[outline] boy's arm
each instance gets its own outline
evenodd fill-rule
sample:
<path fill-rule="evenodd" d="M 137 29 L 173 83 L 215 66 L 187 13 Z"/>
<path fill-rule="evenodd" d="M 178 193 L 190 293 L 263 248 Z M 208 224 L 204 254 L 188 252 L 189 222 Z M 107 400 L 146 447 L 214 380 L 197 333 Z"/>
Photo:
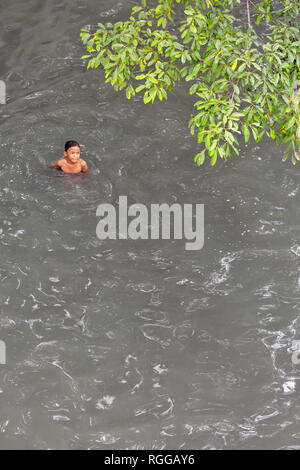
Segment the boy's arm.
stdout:
<path fill-rule="evenodd" d="M 61 159 L 58 160 L 51 165 L 51 168 L 61 168 Z"/>
<path fill-rule="evenodd" d="M 83 172 L 87 172 L 89 169 L 87 163 L 83 160 L 81 158 L 81 171 Z"/>

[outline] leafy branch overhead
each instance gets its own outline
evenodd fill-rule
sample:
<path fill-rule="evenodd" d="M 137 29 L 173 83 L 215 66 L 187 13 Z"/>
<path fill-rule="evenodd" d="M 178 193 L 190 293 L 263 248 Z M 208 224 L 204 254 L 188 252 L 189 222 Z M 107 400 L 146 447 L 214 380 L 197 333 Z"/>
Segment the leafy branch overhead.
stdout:
<path fill-rule="evenodd" d="M 88 60 L 88 68 L 103 68 L 107 82 L 112 84 L 116 90 L 125 90 L 128 99 L 139 93 L 143 94 L 144 103 L 167 99 L 169 94 L 182 79 L 190 83 L 189 93 L 195 96 L 195 111 L 190 118 L 189 126 L 192 134 L 196 134 L 200 149 L 194 160 L 200 167 L 208 157 L 213 166 L 219 158 L 226 159 L 234 153 L 238 154 L 242 137 L 247 143 L 252 136 L 257 143 L 266 135 L 280 144 L 287 144 L 283 160 L 290 158 L 294 164 L 300 159 L 300 0 L 158 0 L 154 1 L 141 0 L 141 4 L 132 8 L 130 20 L 113 23 L 98 24 L 94 31 L 89 28 L 81 29 L 81 37 L 88 54 L 82 57 Z M 244 22 L 240 20 L 241 15 L 245 18 Z"/>

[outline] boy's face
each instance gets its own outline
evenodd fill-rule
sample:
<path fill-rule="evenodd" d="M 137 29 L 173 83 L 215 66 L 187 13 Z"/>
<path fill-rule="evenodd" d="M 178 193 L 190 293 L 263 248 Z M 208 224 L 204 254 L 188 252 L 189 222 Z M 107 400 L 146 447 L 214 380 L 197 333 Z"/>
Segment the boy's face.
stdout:
<path fill-rule="evenodd" d="M 80 156 L 80 148 L 76 146 L 72 147 L 71 147 L 66 151 L 64 153 L 65 156 L 68 161 L 73 164 L 77 162 L 79 160 Z"/>

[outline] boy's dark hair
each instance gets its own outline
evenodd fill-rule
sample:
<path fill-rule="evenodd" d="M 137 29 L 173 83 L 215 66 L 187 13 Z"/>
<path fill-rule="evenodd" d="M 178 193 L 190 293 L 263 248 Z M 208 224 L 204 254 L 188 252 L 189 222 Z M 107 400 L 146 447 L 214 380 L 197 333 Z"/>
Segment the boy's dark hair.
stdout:
<path fill-rule="evenodd" d="M 65 144 L 65 151 L 67 152 L 68 149 L 72 147 L 79 147 L 80 149 L 80 146 L 78 142 L 73 140 L 69 140 L 71 141 L 67 141 Z"/>

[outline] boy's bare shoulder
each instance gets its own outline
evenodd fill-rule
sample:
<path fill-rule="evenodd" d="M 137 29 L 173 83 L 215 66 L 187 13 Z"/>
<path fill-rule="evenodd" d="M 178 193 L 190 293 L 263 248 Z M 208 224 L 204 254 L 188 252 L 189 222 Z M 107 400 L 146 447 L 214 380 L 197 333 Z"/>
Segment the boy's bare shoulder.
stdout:
<path fill-rule="evenodd" d="M 50 166 L 53 168 L 61 168 L 61 167 L 63 164 L 64 159 L 62 158 L 61 158 L 57 160 Z"/>

